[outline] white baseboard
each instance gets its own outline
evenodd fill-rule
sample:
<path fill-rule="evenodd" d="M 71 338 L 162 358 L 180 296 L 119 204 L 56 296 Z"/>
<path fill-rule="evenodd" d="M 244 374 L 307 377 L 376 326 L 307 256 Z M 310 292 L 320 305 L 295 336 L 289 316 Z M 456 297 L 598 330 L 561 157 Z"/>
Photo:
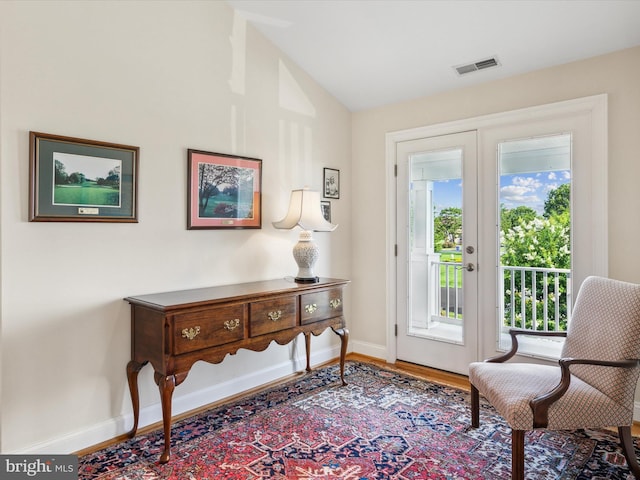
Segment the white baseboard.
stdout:
<path fill-rule="evenodd" d="M 306 365 L 306 357 L 302 356 L 288 360 L 276 365 L 272 365 L 243 376 L 181 396 L 180 389 L 176 388 L 173 398 L 172 407 L 172 414 L 177 415 L 188 412 L 209 404 L 267 384 L 303 370 Z M 51 439 L 45 442 L 41 442 L 19 452 L 2 452 L 10 454 L 69 454 L 110 440 L 127 432 L 133 424 L 133 413 L 128 413 L 105 421 L 82 430 Z M 160 400 L 157 402 L 140 410 L 139 427 L 140 428 L 162 421 Z M 337 346 L 317 351 L 312 350 L 310 365 L 317 365 L 325 363 L 339 357 L 341 347 Z"/>
<path fill-rule="evenodd" d="M 387 356 L 387 350 L 385 346 L 380 345 L 366 342 L 358 341 L 351 341 L 350 339 L 349 343 L 351 352 L 357 353 L 365 355 L 379 359 L 385 360 Z"/>

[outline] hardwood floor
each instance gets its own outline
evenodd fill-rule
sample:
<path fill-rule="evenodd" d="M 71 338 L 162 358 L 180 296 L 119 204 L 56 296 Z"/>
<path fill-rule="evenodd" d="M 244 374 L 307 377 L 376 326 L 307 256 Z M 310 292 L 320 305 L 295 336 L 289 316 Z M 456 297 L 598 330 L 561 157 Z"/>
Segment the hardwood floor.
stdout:
<path fill-rule="evenodd" d="M 383 360 L 359 354 L 351 353 L 346 356 L 347 360 L 360 361 L 374 364 L 387 369 L 393 370 L 419 377 L 432 382 L 466 390 L 470 390 L 470 384 L 466 376 L 444 371 L 422 366 L 408 362 L 398 361 L 394 364 L 389 364 Z"/>

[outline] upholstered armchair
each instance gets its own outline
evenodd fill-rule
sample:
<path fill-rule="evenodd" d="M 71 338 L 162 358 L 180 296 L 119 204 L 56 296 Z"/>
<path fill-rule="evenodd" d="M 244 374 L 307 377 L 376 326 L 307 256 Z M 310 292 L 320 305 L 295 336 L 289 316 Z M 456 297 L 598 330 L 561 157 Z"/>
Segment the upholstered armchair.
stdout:
<path fill-rule="evenodd" d="M 622 448 L 628 464 L 636 479 L 640 480 L 640 468 L 635 455 L 631 431 L 633 419 L 634 394 L 640 371 L 640 286 L 615 280 L 598 277 L 589 277 L 584 281 L 576 299 L 572 317 L 567 332 L 535 332 L 512 329 L 510 333 L 512 341 L 511 350 L 503 355 L 480 362 L 470 363 L 469 376 L 471 387 L 471 427 L 479 428 L 479 394 L 486 398 L 506 420 L 512 430 L 512 479 L 524 480 L 525 448 L 525 432 L 534 429 L 571 430 L 587 428 L 617 427 Z M 506 362 L 517 353 L 519 335 L 566 336 L 558 365 Z"/>

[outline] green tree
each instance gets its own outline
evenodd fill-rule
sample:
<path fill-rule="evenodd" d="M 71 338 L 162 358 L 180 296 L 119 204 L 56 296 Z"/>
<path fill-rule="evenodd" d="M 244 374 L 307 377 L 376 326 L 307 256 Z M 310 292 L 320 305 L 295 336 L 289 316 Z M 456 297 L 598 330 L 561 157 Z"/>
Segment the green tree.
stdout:
<path fill-rule="evenodd" d="M 436 244 L 446 248 L 453 246 L 456 235 L 461 234 L 462 224 L 462 209 L 455 207 L 448 207 L 441 210 L 434 220 L 434 240 Z"/>
<path fill-rule="evenodd" d="M 63 185 L 68 183 L 68 174 L 66 173 L 66 169 L 65 164 L 58 160 L 55 160 L 54 164 L 55 166 L 55 185 Z"/>
<path fill-rule="evenodd" d="M 85 178 L 84 174 L 83 174 L 79 172 L 74 172 L 68 176 L 68 183 L 75 184 L 81 184 L 84 182 Z"/>
<path fill-rule="evenodd" d="M 214 196 L 219 194 L 219 186 L 224 185 L 237 186 L 240 173 L 240 169 L 230 166 L 201 163 L 199 166 L 199 214 L 204 217 L 209 201 L 210 197 Z"/>
<path fill-rule="evenodd" d="M 536 218 L 537 214 L 535 210 L 526 206 L 519 206 L 513 209 L 506 209 L 502 203 L 501 205 L 501 211 L 500 226 L 502 232 L 506 232 L 518 225 L 520 221 L 528 222 Z"/>
<path fill-rule="evenodd" d="M 546 218 L 550 218 L 554 215 L 560 215 L 570 211 L 570 183 L 560 185 L 558 188 L 550 191 L 544 205 L 544 211 L 543 216 Z"/>

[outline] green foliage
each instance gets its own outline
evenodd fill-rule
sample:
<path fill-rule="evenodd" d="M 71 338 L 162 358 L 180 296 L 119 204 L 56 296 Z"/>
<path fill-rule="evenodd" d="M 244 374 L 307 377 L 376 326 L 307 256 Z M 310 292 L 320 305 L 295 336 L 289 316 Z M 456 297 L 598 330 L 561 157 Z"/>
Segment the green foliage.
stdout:
<path fill-rule="evenodd" d="M 544 205 L 544 211 L 543 216 L 546 218 L 550 218 L 554 215 L 561 215 L 570 211 L 570 184 L 561 184 L 558 188 L 550 191 Z"/>
<path fill-rule="evenodd" d="M 540 216 L 528 221 L 520 220 L 517 225 L 506 231 L 501 231 L 501 243 L 503 247 L 501 258 L 503 265 L 551 268 L 570 268 L 570 235 L 569 214 L 566 212 L 560 215 L 555 215 L 548 219 Z"/>
<path fill-rule="evenodd" d="M 537 214 L 535 210 L 526 206 L 519 206 L 513 209 L 507 209 L 501 204 L 501 216 L 500 223 L 502 232 L 506 232 L 516 226 L 522 221 L 528 222 L 536 218 Z"/>
<path fill-rule="evenodd" d="M 114 169 L 109 171 L 107 177 L 105 178 L 100 177 L 95 180 L 98 185 L 118 187 L 120 182 L 119 170 Z"/>
<path fill-rule="evenodd" d="M 456 236 L 461 234 L 462 228 L 462 209 L 455 207 L 448 207 L 441 210 L 438 216 L 435 217 L 434 222 L 434 242 L 437 249 L 454 247 Z"/>
<path fill-rule="evenodd" d="M 68 183 L 71 184 L 79 184 L 77 185 L 84 183 L 85 179 L 84 174 L 78 172 L 74 172 L 68 176 Z"/>
<path fill-rule="evenodd" d="M 506 266 L 571 269 L 570 215 L 568 197 L 569 188 L 566 184 L 550 192 L 546 202 L 544 216 L 531 216 L 530 208 L 503 210 L 501 217 L 506 221 L 501 226 L 501 265 Z M 540 320 L 546 315 L 551 319 L 547 328 L 552 329 L 556 327 L 553 320 L 556 308 L 559 312 L 559 330 L 565 330 L 567 323 L 566 275 L 560 275 L 558 285 L 555 284 L 553 274 L 546 277 L 541 273 L 526 272 L 506 270 L 504 281 L 504 324 L 509 327 L 512 323 L 521 328 L 533 329 L 534 305 L 537 321 L 534 329 L 541 330 L 545 327 Z M 523 325 L 523 309 L 525 320 Z"/>
<path fill-rule="evenodd" d="M 58 160 L 55 160 L 54 164 L 55 166 L 55 184 L 60 185 L 68 183 L 68 174 L 66 173 L 66 169 L 64 164 Z"/>

